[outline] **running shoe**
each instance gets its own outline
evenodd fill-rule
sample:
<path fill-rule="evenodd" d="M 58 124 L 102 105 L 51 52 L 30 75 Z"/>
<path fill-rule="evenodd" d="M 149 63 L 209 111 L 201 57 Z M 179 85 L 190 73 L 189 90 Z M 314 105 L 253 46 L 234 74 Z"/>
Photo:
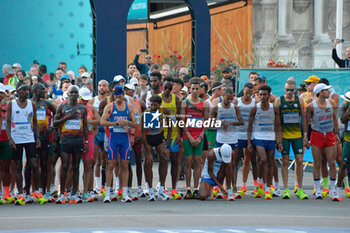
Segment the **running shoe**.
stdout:
<path fill-rule="evenodd" d="M 149 193 L 148 197 L 149 195 L 148 201 L 156 201 L 154 194 L 155 193 Z"/>
<path fill-rule="evenodd" d="M 41 193 L 37 193 L 39 194 L 36 194 L 38 202 L 42 205 L 49 202 L 48 201 Z"/>
<path fill-rule="evenodd" d="M 109 197 L 111 201 L 117 201 L 118 199 L 117 193 L 113 191 L 111 191 Z M 121 197 L 120 200 L 122 198 L 122 194 L 121 193 Z"/>
<path fill-rule="evenodd" d="M 313 190 L 313 195 L 315 195 L 316 191 L 316 187 L 314 187 Z"/>
<path fill-rule="evenodd" d="M 216 196 L 216 199 L 224 199 L 225 197 L 225 196 L 221 191 L 221 189 Z"/>
<path fill-rule="evenodd" d="M 136 193 L 139 198 L 147 197 L 145 196 L 147 195 L 143 192 L 142 188 L 140 189 L 138 189 L 137 193 Z"/>
<path fill-rule="evenodd" d="M 121 200 L 121 202 L 125 203 L 129 203 L 133 201 L 132 200 L 128 195 L 124 195 Z"/>
<path fill-rule="evenodd" d="M 253 192 L 254 199 L 255 198 L 261 198 L 261 196 L 258 191 L 258 189 L 255 189 Z"/>
<path fill-rule="evenodd" d="M 241 196 L 245 196 L 246 194 L 247 189 L 246 186 L 242 186 L 240 190 L 238 192 Z"/>
<path fill-rule="evenodd" d="M 270 187 L 270 193 L 273 193 L 275 190 L 275 186 L 272 184 Z"/>
<path fill-rule="evenodd" d="M 233 192 L 233 196 L 236 198 L 234 199 L 241 199 L 242 197 L 240 193 L 236 192 L 234 194 Z"/>
<path fill-rule="evenodd" d="M 182 199 L 182 196 L 179 194 L 177 189 L 173 189 L 170 196 L 171 196 L 171 199 L 177 200 Z"/>
<path fill-rule="evenodd" d="M 267 199 L 272 200 L 272 196 L 270 191 L 265 191 L 264 195 L 265 193 L 265 199 Z"/>
<path fill-rule="evenodd" d="M 164 201 L 169 200 L 170 199 L 168 195 L 164 192 L 158 192 L 158 197 L 162 199 Z"/>
<path fill-rule="evenodd" d="M 219 187 L 215 186 L 212 188 L 213 197 L 214 196 L 215 198 L 218 194 L 220 190 Z"/>
<path fill-rule="evenodd" d="M 58 190 L 56 190 L 55 186 L 51 186 L 50 191 L 50 196 L 57 198 L 58 196 Z"/>
<path fill-rule="evenodd" d="M 297 183 L 294 187 L 294 188 L 293 192 L 296 193 L 297 193 L 299 186 L 298 188 L 298 184 Z"/>
<path fill-rule="evenodd" d="M 290 193 L 289 189 L 285 189 L 283 194 L 282 199 L 290 199 Z"/>
<path fill-rule="evenodd" d="M 185 199 L 193 199 L 193 194 L 191 189 L 188 189 L 186 194 L 184 198 Z"/>
<path fill-rule="evenodd" d="M 25 197 L 22 195 L 18 195 L 14 203 L 16 205 L 25 205 Z"/>
<path fill-rule="evenodd" d="M 119 189 L 117 195 L 117 196 L 118 199 L 122 199 L 123 195 L 123 193 L 122 189 Z"/>
<path fill-rule="evenodd" d="M 345 190 L 346 196 L 346 198 L 350 198 L 350 188 L 346 188 Z"/>
<path fill-rule="evenodd" d="M 148 187 L 146 187 L 146 184 L 143 189 L 143 193 L 147 196 L 149 195 L 148 191 Z"/>
<path fill-rule="evenodd" d="M 110 195 L 109 197 L 107 194 L 104 198 L 103 203 L 111 203 Z"/>
<path fill-rule="evenodd" d="M 0 196 L 0 205 L 4 204 L 4 200 L 2 196 Z"/>
<path fill-rule="evenodd" d="M 229 201 L 234 201 L 235 199 L 234 194 L 232 192 L 228 192 L 228 194 L 226 196 L 226 200 Z"/>
<path fill-rule="evenodd" d="M 305 194 L 302 188 L 298 189 L 298 190 L 296 194 L 299 199 L 308 199 L 308 195 Z"/>
<path fill-rule="evenodd" d="M 335 189 L 330 193 L 330 195 L 332 199 L 332 201 L 342 201 L 342 197 L 340 196 L 338 191 Z"/>
<path fill-rule="evenodd" d="M 40 193 L 38 193 L 32 192 L 31 194 L 31 198 L 33 201 L 34 202 L 39 202 Z"/>
<path fill-rule="evenodd" d="M 82 202 L 86 203 L 89 202 L 93 202 L 93 198 L 87 193 L 83 193 L 81 200 L 82 198 Z"/>
<path fill-rule="evenodd" d="M 280 197 L 281 195 L 281 190 L 279 189 L 275 189 L 273 193 L 273 196 L 276 197 Z"/>
<path fill-rule="evenodd" d="M 197 189 L 195 189 L 193 193 L 193 199 L 199 199 L 199 190 Z"/>
<path fill-rule="evenodd" d="M 93 201 L 98 201 L 97 193 L 94 193 L 96 192 L 92 190 L 91 192 L 90 190 L 90 195 L 93 199 Z"/>
<path fill-rule="evenodd" d="M 48 195 L 50 194 L 48 191 L 47 193 L 42 196 L 48 201 L 46 202 L 50 203 L 55 202 L 55 200 L 52 196 Z"/>
<path fill-rule="evenodd" d="M 264 195 L 264 191 L 263 184 L 259 184 L 257 188 L 257 190 L 260 196 L 262 197 Z"/>
<path fill-rule="evenodd" d="M 330 190 L 325 188 L 324 188 L 321 193 L 323 197 L 329 197 Z"/>
<path fill-rule="evenodd" d="M 58 204 L 64 204 L 68 201 L 65 195 L 64 194 L 60 194 L 55 203 Z"/>
<path fill-rule="evenodd" d="M 82 199 L 77 196 L 78 195 L 72 195 L 69 200 L 69 203 L 78 204 L 78 203 L 82 203 Z"/>
<path fill-rule="evenodd" d="M 320 191 L 316 191 L 314 195 L 315 197 L 315 199 L 323 199 L 322 195 Z"/>
<path fill-rule="evenodd" d="M 27 195 L 25 198 L 25 204 L 30 204 L 34 202 L 30 195 Z"/>
<path fill-rule="evenodd" d="M 102 188 L 100 191 L 100 195 L 99 193 L 100 197 L 105 197 L 106 193 L 106 188 Z"/>
<path fill-rule="evenodd" d="M 3 197 L 3 199 L 5 203 L 10 204 L 15 202 L 15 198 L 12 197 L 11 194 L 7 194 L 9 195 Z"/>
<path fill-rule="evenodd" d="M 133 201 L 137 201 L 138 200 L 138 196 L 134 194 L 130 188 L 128 190 L 128 195 L 132 200 Z"/>

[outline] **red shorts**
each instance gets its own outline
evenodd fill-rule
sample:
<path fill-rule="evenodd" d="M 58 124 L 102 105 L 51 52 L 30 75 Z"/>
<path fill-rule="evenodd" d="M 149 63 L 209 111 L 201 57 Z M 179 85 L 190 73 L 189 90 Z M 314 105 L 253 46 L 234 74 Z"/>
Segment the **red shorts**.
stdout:
<path fill-rule="evenodd" d="M 335 145 L 336 145 L 336 140 L 335 136 L 333 132 L 325 133 L 319 132 L 314 130 L 313 129 L 311 133 L 310 144 L 320 148 L 331 147 Z"/>
<path fill-rule="evenodd" d="M 88 147 L 88 151 L 87 153 L 83 153 L 83 154 L 82 158 L 85 159 L 94 159 L 94 135 L 89 133 L 88 142 L 89 140 Z M 84 140 L 84 147 L 85 145 L 85 138 Z"/>

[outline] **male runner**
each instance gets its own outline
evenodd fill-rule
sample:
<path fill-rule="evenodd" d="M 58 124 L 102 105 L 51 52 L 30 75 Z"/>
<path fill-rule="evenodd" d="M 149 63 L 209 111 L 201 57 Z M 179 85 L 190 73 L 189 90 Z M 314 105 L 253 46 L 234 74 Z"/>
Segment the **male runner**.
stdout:
<path fill-rule="evenodd" d="M 36 149 L 41 147 L 39 135 L 39 131 L 36 112 L 37 108 L 35 103 L 28 99 L 29 89 L 29 85 L 23 82 L 18 82 L 16 88 L 18 98 L 8 103 L 6 113 L 6 130 L 9 141 L 9 144 L 13 152 L 12 157 L 15 162 L 16 170 L 16 181 L 19 194 L 15 203 L 22 205 L 33 202 L 30 196 L 30 191 L 32 174 L 33 172 L 33 191 L 38 185 L 37 183 L 39 178 L 38 169 L 38 163 L 37 161 L 38 157 Z M 22 165 L 23 149 L 25 148 L 27 161 L 25 169 L 26 197 L 24 198 L 23 188 Z"/>
<path fill-rule="evenodd" d="M 63 103 L 58 106 L 54 121 L 54 127 L 61 127 L 61 138 L 60 142 L 61 156 L 61 160 L 62 164 L 60 177 L 61 187 L 61 193 L 59 197 L 56 201 L 56 204 L 64 204 L 68 201 L 65 192 L 66 188 L 67 174 L 69 166 L 71 154 L 72 154 L 73 182 L 73 186 L 72 195 L 69 201 L 71 203 L 81 203 L 82 201 L 77 194 L 79 183 L 79 166 L 83 151 L 85 153 L 87 153 L 89 148 L 88 147 L 89 141 L 87 141 L 89 132 L 88 131 L 87 108 L 78 102 L 79 92 L 79 88 L 73 84 L 68 90 L 68 94 L 69 98 L 67 102 Z M 85 140 L 85 146 L 83 143 L 83 133 Z"/>
<path fill-rule="evenodd" d="M 114 101 L 105 107 L 101 120 L 101 125 L 109 127 L 108 144 L 108 159 L 107 163 L 106 186 L 106 195 L 104 199 L 104 203 L 110 203 L 111 201 L 110 197 L 113 172 L 115 166 L 118 153 L 121 161 L 120 165 L 121 169 L 119 174 L 121 187 L 123 187 L 123 196 L 121 200 L 123 202 L 131 202 L 132 200 L 128 194 L 128 188 L 127 186 L 129 174 L 129 168 L 128 168 L 130 157 L 130 145 L 128 132 L 130 127 L 137 128 L 137 123 L 133 109 L 126 101 L 124 95 L 125 92 L 123 86 L 118 85 L 113 88 Z"/>
<path fill-rule="evenodd" d="M 209 155 L 205 162 L 204 168 L 203 168 L 201 181 L 199 189 L 199 200 L 206 200 L 209 196 L 213 186 L 218 186 L 223 194 L 225 195 L 227 200 L 230 201 L 236 200 L 235 199 L 230 188 L 226 191 L 222 184 L 226 176 L 227 185 L 230 185 L 230 182 L 227 182 L 231 179 L 232 173 L 231 161 L 232 157 L 232 147 L 227 144 L 223 144 L 222 146 L 209 151 Z"/>
<path fill-rule="evenodd" d="M 172 132 L 172 125 L 169 125 L 171 121 L 170 114 L 171 116 L 170 110 L 164 107 L 161 108 L 162 101 L 162 97 L 158 96 L 153 96 L 149 99 L 151 107 L 144 112 L 141 117 L 142 131 L 141 129 L 142 135 L 146 135 L 144 142 L 145 152 L 145 163 L 144 168 L 146 181 L 150 187 L 148 189 L 149 193 L 149 197 L 148 201 L 155 201 L 154 192 L 152 187 L 153 175 L 152 167 L 153 165 L 153 157 L 151 151 L 152 147 L 155 147 L 159 155 L 159 166 L 160 188 L 157 195 L 159 197 L 164 201 L 169 199 L 169 197 L 165 191 L 165 182 L 167 174 L 168 166 L 169 155 L 169 151 L 168 147 L 170 143 Z M 154 117 L 160 118 L 160 124 L 158 125 L 153 124 L 153 128 L 152 126 L 146 127 L 148 122 L 145 121 L 146 114 L 152 114 L 153 117 L 150 123 L 152 122 Z M 168 131 L 166 140 L 164 137 L 164 126 L 163 121 L 164 117 L 167 123 Z"/>
<path fill-rule="evenodd" d="M 261 197 L 265 193 L 265 199 L 272 199 L 272 195 L 270 191 L 270 187 L 272 184 L 273 169 L 271 169 L 275 161 L 274 156 L 276 144 L 277 142 L 277 147 L 280 151 L 282 142 L 280 132 L 280 119 L 279 112 L 274 108 L 273 104 L 269 102 L 271 90 L 270 86 L 261 86 L 259 90 L 259 99 L 262 101 L 253 107 L 250 113 L 248 131 L 248 150 L 252 152 L 252 137 L 253 123 L 254 125 L 254 141 L 259 158 L 259 162 L 258 191 L 254 197 Z"/>
<path fill-rule="evenodd" d="M 183 128 L 183 142 L 185 162 L 185 169 L 187 192 L 184 199 L 198 198 L 199 193 L 199 181 L 201 169 L 201 158 L 203 150 L 203 139 L 206 129 L 205 127 L 198 127 L 201 125 L 200 122 L 203 122 L 208 119 L 208 115 L 209 105 L 208 103 L 199 98 L 200 88 L 200 82 L 197 78 L 193 78 L 190 82 L 191 95 L 187 98 L 181 103 L 181 115 L 182 119 L 185 123 L 186 127 Z M 194 185 L 194 191 L 192 194 L 191 183 L 191 175 L 192 163 L 193 161 L 194 173 L 193 171 Z M 195 123 L 190 125 L 186 125 L 188 122 Z"/>
<path fill-rule="evenodd" d="M 51 125 L 53 120 L 53 116 L 56 112 L 56 107 L 51 103 L 45 99 L 45 88 L 44 84 L 40 83 L 36 83 L 32 86 L 32 90 L 33 96 L 32 101 L 36 104 L 37 108 L 36 112 L 37 116 L 37 121 L 39 129 L 39 136 L 41 144 L 41 148 L 38 150 L 40 161 L 40 182 L 41 186 L 39 190 L 39 194 L 37 197 L 40 203 L 42 204 L 50 200 L 52 201 L 51 196 L 50 198 L 50 193 L 46 193 L 47 191 L 48 169 L 48 160 L 50 139 L 50 135 L 54 129 Z"/>
<path fill-rule="evenodd" d="M 281 117 L 282 137 L 283 148 L 282 153 L 282 167 L 281 169 L 284 186 L 285 189 L 282 198 L 285 199 L 290 199 L 290 193 L 288 187 L 288 174 L 289 156 L 290 146 L 292 146 L 295 158 L 296 164 L 296 176 L 298 184 L 298 190 L 295 194 L 301 199 L 308 199 L 308 196 L 304 192 L 302 187 L 303 175 L 303 157 L 304 147 L 309 148 L 309 145 L 307 135 L 307 125 L 304 110 L 304 104 L 301 98 L 300 99 L 295 95 L 296 89 L 296 83 L 292 80 L 288 80 L 285 85 L 285 94 L 282 96 L 276 99 L 275 106 L 279 112 Z"/>
<path fill-rule="evenodd" d="M 146 108 L 150 108 L 150 99 L 152 96 L 161 94 L 160 83 L 161 85 L 161 80 L 162 76 L 160 72 L 156 71 L 155 71 L 150 74 L 150 84 L 151 90 L 147 91 L 143 96 L 142 94 L 141 100 L 146 103 Z"/>
<path fill-rule="evenodd" d="M 329 170 L 330 178 L 330 195 L 333 200 L 340 200 L 339 194 L 335 188 L 336 178 L 335 156 L 336 150 L 336 144 L 340 143 L 338 128 L 337 114 L 334 110 L 335 105 L 333 101 L 328 99 L 330 95 L 329 89 L 333 86 L 328 86 L 322 83 L 316 85 L 313 91 L 316 95 L 316 100 L 315 100 L 307 106 L 306 112 L 307 120 L 311 119 L 311 126 L 312 130 L 310 143 L 312 147 L 312 153 L 314 161 L 314 165 L 313 176 L 316 189 L 315 196 L 316 199 L 322 199 L 322 196 L 320 188 L 320 169 L 323 156 L 326 156 L 330 171 Z"/>

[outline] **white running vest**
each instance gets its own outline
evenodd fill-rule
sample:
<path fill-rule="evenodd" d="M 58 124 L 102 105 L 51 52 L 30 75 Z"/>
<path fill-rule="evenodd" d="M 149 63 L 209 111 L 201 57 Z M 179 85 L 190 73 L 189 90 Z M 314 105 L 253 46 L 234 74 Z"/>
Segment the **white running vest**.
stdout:
<path fill-rule="evenodd" d="M 224 131 L 223 126 L 217 129 L 216 140 L 218 143 L 236 144 L 238 141 L 236 134 L 236 126 L 232 125 L 229 125 L 226 131 L 225 129 Z M 234 106 L 231 102 L 229 108 L 224 108 L 220 102 L 218 105 L 218 111 L 216 119 L 222 121 L 220 122 L 226 121 L 226 124 L 230 122 L 236 122 L 237 120 L 236 111 Z"/>
<path fill-rule="evenodd" d="M 211 113 L 214 106 L 213 103 L 209 100 L 211 99 L 207 99 L 206 101 L 209 105 L 209 110 L 208 117 L 211 118 Z M 217 128 L 213 127 L 214 128 L 209 127 L 208 129 L 213 130 L 217 130 Z"/>
<path fill-rule="evenodd" d="M 313 116 L 311 120 L 311 128 L 316 131 L 324 133 L 333 132 L 334 127 L 333 122 L 333 109 L 328 99 L 326 99 L 326 107 L 323 109 L 319 108 L 316 102 L 316 100 L 313 101 L 314 112 Z"/>
<path fill-rule="evenodd" d="M 99 106 L 101 101 L 97 98 L 99 97 L 97 96 L 94 97 L 94 101 L 93 106 L 97 109 L 95 110 L 99 111 Z"/>
<path fill-rule="evenodd" d="M 24 109 L 19 107 L 16 100 L 12 100 L 12 104 L 11 121 L 12 125 L 11 128 L 11 136 L 15 143 L 16 144 L 33 143 L 35 142 L 33 129 L 32 128 L 31 122 L 33 115 L 33 107 L 32 102 L 31 100 L 27 100 L 27 105 Z"/>
<path fill-rule="evenodd" d="M 269 103 L 269 110 L 265 111 L 261 109 L 261 103 L 257 103 L 257 110 L 255 115 L 253 131 L 254 133 L 254 139 L 261 140 L 268 140 L 272 141 L 275 140 L 275 134 L 274 127 L 275 115 L 273 105 L 272 103 Z"/>
<path fill-rule="evenodd" d="M 238 99 L 237 107 L 240 109 L 240 112 L 244 122 L 244 125 L 238 126 L 236 126 L 238 139 L 245 140 L 247 140 L 248 136 L 247 135 L 248 126 L 249 122 L 249 118 L 251 109 L 255 106 L 255 100 L 253 97 L 250 104 L 244 104 L 241 99 L 243 97 L 239 98 Z M 252 133 L 252 137 L 253 139 L 253 135 Z"/>
<path fill-rule="evenodd" d="M 146 108 L 150 108 L 151 106 L 151 102 L 149 100 L 152 96 L 151 91 L 149 91 L 147 92 L 146 101 Z"/>
<path fill-rule="evenodd" d="M 216 178 L 218 174 L 218 173 L 220 170 L 221 166 L 223 163 L 223 161 L 220 155 L 219 154 L 219 149 L 221 148 L 214 148 L 214 152 L 216 157 L 216 159 L 213 163 L 213 173 Z M 207 179 L 211 179 L 211 176 L 209 175 L 208 168 L 208 159 L 206 159 L 205 162 L 201 177 Z"/>

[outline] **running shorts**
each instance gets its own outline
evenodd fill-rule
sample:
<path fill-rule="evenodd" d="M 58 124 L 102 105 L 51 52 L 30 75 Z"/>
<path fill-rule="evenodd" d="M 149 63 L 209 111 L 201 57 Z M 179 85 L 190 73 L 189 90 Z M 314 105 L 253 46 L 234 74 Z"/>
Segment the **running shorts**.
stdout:
<path fill-rule="evenodd" d="M 89 134 L 88 141 L 89 141 L 88 146 L 88 151 L 87 153 L 83 153 L 83 154 L 82 158 L 85 159 L 90 159 L 90 160 L 94 159 L 94 145 L 93 140 L 94 142 L 94 136 L 93 134 Z M 84 147 L 85 145 L 85 138 L 84 140 Z"/>
<path fill-rule="evenodd" d="M 214 148 L 215 147 L 216 137 L 216 132 L 218 131 L 214 130 L 208 129 L 205 134 L 207 138 L 208 143 L 208 147 L 210 148 Z"/>
<path fill-rule="evenodd" d="M 234 149 L 238 148 L 238 143 L 234 144 L 227 144 L 231 146 L 232 150 L 236 150 Z M 224 144 L 222 143 L 216 142 L 215 147 L 218 148 L 222 146 Z"/>
<path fill-rule="evenodd" d="M 284 138 L 282 139 L 283 147 L 282 155 L 289 155 L 290 151 L 290 144 L 292 147 L 294 155 L 299 154 L 303 154 L 303 143 L 302 138 L 288 139 L 284 139 Z"/>
<path fill-rule="evenodd" d="M 262 140 L 254 139 L 255 146 L 259 146 L 264 147 L 266 151 L 270 151 L 274 149 L 275 149 L 276 144 L 275 140 Z"/>
<path fill-rule="evenodd" d="M 183 143 L 184 151 L 183 156 L 186 157 L 194 155 L 195 156 L 202 156 L 203 148 L 203 146 L 204 140 L 201 140 L 201 141 L 197 147 L 193 147 L 189 139 L 183 139 Z"/>
<path fill-rule="evenodd" d="M 154 135 L 146 135 L 146 139 L 149 146 L 154 147 L 156 147 L 161 144 L 165 142 L 167 140 L 164 138 L 164 134 L 162 131 L 160 134 Z"/>
<path fill-rule="evenodd" d="M 114 160 L 117 158 L 118 152 L 121 160 L 130 160 L 130 148 L 129 135 L 126 133 L 119 133 L 117 134 L 109 134 L 108 141 L 107 159 L 110 160 Z"/>
<path fill-rule="evenodd" d="M 336 145 L 336 140 L 335 136 L 333 132 L 325 133 L 320 132 L 313 130 L 312 129 L 311 135 L 310 144 L 319 148 L 331 147 L 335 145 Z"/>
<path fill-rule="evenodd" d="M 0 160 L 11 160 L 12 158 L 12 152 L 11 148 L 9 144 L 9 141 L 0 141 Z"/>
<path fill-rule="evenodd" d="M 350 142 L 345 141 L 343 142 L 342 153 L 341 158 L 343 162 L 345 162 L 349 163 L 350 159 Z"/>
<path fill-rule="evenodd" d="M 14 161 L 19 160 L 21 160 L 22 162 L 23 156 L 23 151 L 25 148 L 26 154 L 27 161 L 28 161 L 33 158 L 38 158 L 38 156 L 36 148 L 36 143 L 24 143 L 22 144 L 16 144 L 16 151 L 13 151 L 12 157 Z"/>

